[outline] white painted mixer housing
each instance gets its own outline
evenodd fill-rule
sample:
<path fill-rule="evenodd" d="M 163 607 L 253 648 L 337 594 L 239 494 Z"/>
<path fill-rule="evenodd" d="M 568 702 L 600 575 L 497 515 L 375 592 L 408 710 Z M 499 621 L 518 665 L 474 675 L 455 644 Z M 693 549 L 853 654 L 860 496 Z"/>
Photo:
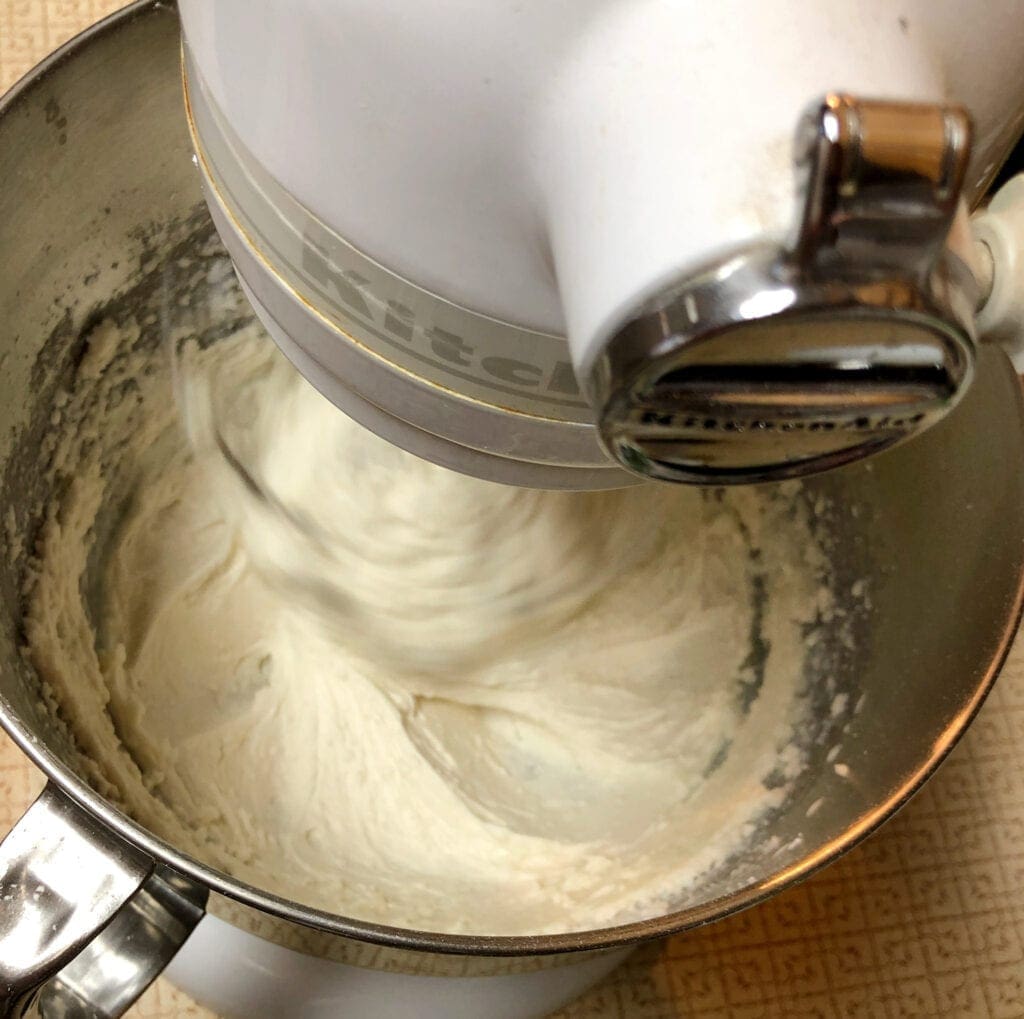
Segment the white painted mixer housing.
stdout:
<path fill-rule="evenodd" d="M 182 0 L 188 96 L 196 144 L 214 217 L 259 315 L 298 367 L 337 405 L 401 446 L 456 469 L 514 483 L 560 487 L 600 487 L 629 483 L 621 464 L 642 475 L 689 481 L 730 481 L 777 477 L 834 465 L 911 435 L 950 408 L 972 375 L 975 294 L 963 207 L 977 200 L 1019 132 L 1024 114 L 1024 22 L 1013 0 L 972 5 L 962 0 L 696 3 L 665 0 L 444 0 L 421 6 L 396 0 Z M 794 135 L 809 109 L 802 142 L 794 162 Z M 969 163 L 966 117 L 974 123 Z"/>

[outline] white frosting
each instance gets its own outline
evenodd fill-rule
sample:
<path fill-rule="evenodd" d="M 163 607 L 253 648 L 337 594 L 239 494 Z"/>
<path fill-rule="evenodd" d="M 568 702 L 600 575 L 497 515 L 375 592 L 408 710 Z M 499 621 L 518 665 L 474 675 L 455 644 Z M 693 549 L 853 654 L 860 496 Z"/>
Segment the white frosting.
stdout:
<path fill-rule="evenodd" d="M 517 490 L 453 474 L 401 452 L 351 422 L 315 393 L 254 329 L 200 351 L 186 348 L 177 388 L 190 412 L 194 449 L 178 426 L 168 373 L 117 359 L 109 323 L 94 334 L 75 400 L 87 409 L 62 439 L 57 460 L 78 475 L 45 528 L 26 629 L 30 653 L 94 783 L 158 833 L 197 857 L 286 897 L 364 919 L 431 930 L 507 934 L 583 929 L 663 911 L 684 897 L 694 879 L 744 845 L 761 813 L 786 794 L 761 780 L 800 770 L 792 744 L 804 652 L 801 630 L 823 599 L 820 559 L 796 501 L 751 490 L 720 496 L 654 485 L 600 494 Z M 212 442 L 214 420 L 229 448 L 276 500 L 271 506 L 252 496 Z M 755 571 L 765 585 L 759 636 L 771 650 L 761 664 L 751 659 Z"/>

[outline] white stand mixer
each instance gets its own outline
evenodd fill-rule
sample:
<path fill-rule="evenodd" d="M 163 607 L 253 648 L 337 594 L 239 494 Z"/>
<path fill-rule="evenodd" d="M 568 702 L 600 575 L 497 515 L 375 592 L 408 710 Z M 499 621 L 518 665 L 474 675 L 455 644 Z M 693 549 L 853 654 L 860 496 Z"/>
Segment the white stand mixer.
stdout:
<path fill-rule="evenodd" d="M 670 2 L 666 0 L 446 0 L 420 6 L 395 0 L 181 0 L 190 122 L 211 211 L 252 303 L 275 340 L 314 385 L 362 424 L 419 455 L 464 472 L 521 485 L 575 488 L 617 486 L 639 477 L 698 483 L 777 479 L 835 466 L 898 443 L 944 416 L 971 382 L 978 338 L 999 340 L 1024 370 L 1017 342 L 1024 326 L 1024 178 L 1006 187 L 971 229 L 968 218 L 1024 124 L 1024 21 L 1014 0 L 901 0 Z M 206 985 L 194 966 L 178 978 L 204 996 Z"/>
<path fill-rule="evenodd" d="M 1024 22 L 1008 0 L 975 6 L 946 0 L 721 3 L 594 1 L 401 4 L 394 0 L 184 0 L 188 91 L 211 208 L 262 316 L 297 363 L 336 403 L 395 441 L 456 468 L 526 485 L 613 486 L 647 473 L 689 480 L 739 480 L 821 468 L 917 432 L 967 390 L 955 420 L 868 466 L 814 480 L 865 526 L 837 533 L 892 538 L 877 554 L 873 639 L 852 643 L 849 749 L 865 762 L 855 781 L 826 766 L 787 811 L 754 867 L 707 886 L 687 910 L 612 929 L 512 940 L 383 927 L 278 896 L 197 860 L 126 816 L 68 763 L 66 725 L 52 725 L 24 651 L 23 585 L 43 461 L 38 436 L 52 434 L 54 406 L 96 312 L 91 305 L 50 332 L 71 283 L 101 270 L 89 294 L 154 326 L 152 357 L 164 356 L 163 310 L 179 309 L 185 325 L 221 308 L 220 246 L 215 278 L 179 266 L 181 224 L 206 227 L 179 103 L 179 19 L 165 0 L 141 0 L 60 50 L 0 101 L 0 146 L 11 187 L 0 190 L 0 303 L 6 316 L 0 442 L 4 473 L 0 722 L 51 783 L 5 843 L 4 1003 L 120 1014 L 198 924 L 173 963 L 174 980 L 225 1014 L 521 1016 L 543 1014 L 605 973 L 622 955 L 573 955 L 679 931 L 749 906 L 836 858 L 902 805 L 937 766 L 989 690 L 1020 617 L 1024 491 L 1020 382 L 997 352 L 976 349 L 978 335 L 1011 349 L 1020 332 L 1024 182 L 1011 181 L 972 225 L 961 209 L 975 206 L 1022 125 Z M 799 169 L 792 159 L 792 136 L 810 102 L 812 110 Z M 407 960 L 454 954 L 454 978 Z M 974 123 L 973 157 L 967 158 L 964 107 Z M 188 279 L 168 291 L 176 265 Z"/>
<path fill-rule="evenodd" d="M 728 3 L 673 3 L 662 0 L 405 4 L 399 0 L 183 1 L 186 83 L 195 143 L 213 215 L 259 317 L 302 372 L 338 406 L 383 436 L 435 462 L 481 477 L 539 487 L 594 488 L 629 484 L 631 475 L 710 484 L 771 479 L 814 472 L 883 449 L 923 429 L 953 406 L 973 375 L 976 309 L 987 286 L 993 296 L 978 324 L 994 336 L 1014 333 L 1021 317 L 1011 296 L 1013 199 L 1009 192 L 973 242 L 964 210 L 980 198 L 1024 122 L 1024 80 L 1013 72 L 1024 45 L 1024 23 L 1013 0 L 971 6 L 959 0 Z"/>

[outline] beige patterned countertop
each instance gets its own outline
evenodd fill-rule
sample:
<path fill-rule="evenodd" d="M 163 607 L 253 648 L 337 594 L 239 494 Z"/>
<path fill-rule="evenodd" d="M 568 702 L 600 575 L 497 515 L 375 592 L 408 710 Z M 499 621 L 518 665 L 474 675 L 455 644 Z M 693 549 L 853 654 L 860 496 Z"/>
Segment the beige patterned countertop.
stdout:
<path fill-rule="evenodd" d="M 818 876 L 737 917 L 642 950 L 590 994 L 559 1014 L 558 1019 L 893 1019 L 930 1015 L 963 1019 L 1024 1019 L 1024 643 L 1020 640 L 996 688 L 968 735 L 926 789 L 876 836 Z M 0 0 L 0 90 L 7 87 L 44 55 L 80 29 L 120 5 L 109 0 Z M 43 786 L 40 775 L 5 737 L 0 744 L 0 829 L 6 831 Z M 128 1014 L 135 1019 L 212 1019 L 212 1015 L 160 980 Z"/>

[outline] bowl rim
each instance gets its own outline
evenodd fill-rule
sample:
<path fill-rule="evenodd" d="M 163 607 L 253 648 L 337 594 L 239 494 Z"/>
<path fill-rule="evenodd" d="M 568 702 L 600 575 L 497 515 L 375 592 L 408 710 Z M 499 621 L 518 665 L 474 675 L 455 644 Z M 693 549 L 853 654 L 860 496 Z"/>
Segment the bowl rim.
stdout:
<path fill-rule="evenodd" d="M 808 852 L 796 863 L 729 894 L 689 908 L 626 924 L 558 934 L 503 936 L 456 934 L 410 929 L 360 920 L 303 905 L 240 881 L 187 855 L 143 827 L 90 787 L 40 742 L 5 697 L 0 693 L 0 724 L 25 755 L 71 800 L 98 819 L 115 835 L 133 844 L 175 872 L 231 900 L 299 926 L 382 946 L 428 953 L 501 957 L 538 956 L 616 948 L 685 931 L 742 911 L 807 878 L 855 847 L 901 808 L 936 770 L 969 726 L 987 696 L 1010 651 L 1024 608 L 1024 574 L 1021 570 L 995 653 L 980 678 L 972 695 L 934 743 L 929 756 L 878 806 L 855 818 L 841 835 Z M 91 44 L 118 34 L 137 20 L 155 15 L 178 18 L 176 0 L 136 0 L 81 32 L 38 63 L 0 97 L 0 119 L 11 115 L 57 70 Z"/>

